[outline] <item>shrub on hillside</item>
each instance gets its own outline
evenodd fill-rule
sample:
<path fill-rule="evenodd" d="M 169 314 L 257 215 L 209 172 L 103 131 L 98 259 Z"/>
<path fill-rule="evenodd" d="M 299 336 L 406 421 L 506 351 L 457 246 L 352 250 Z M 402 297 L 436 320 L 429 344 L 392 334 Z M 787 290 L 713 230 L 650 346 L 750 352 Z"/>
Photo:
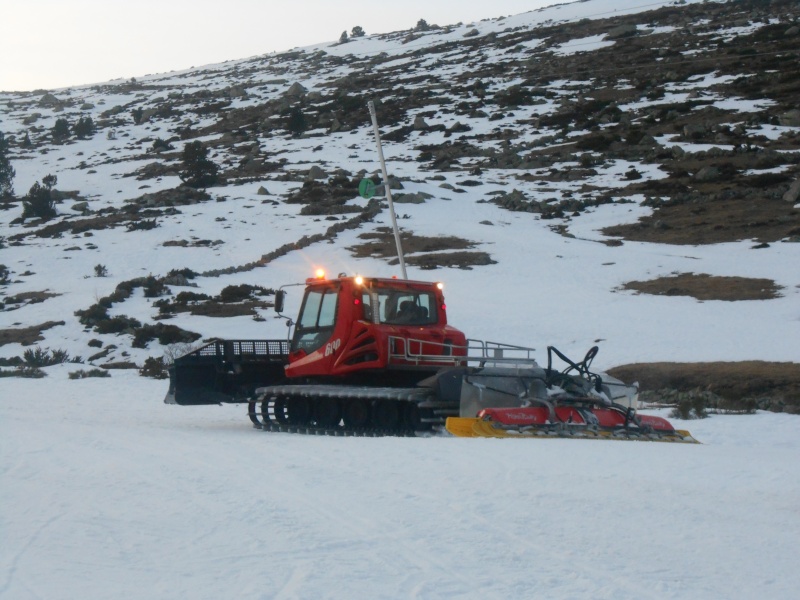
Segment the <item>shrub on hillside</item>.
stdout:
<path fill-rule="evenodd" d="M 216 164 L 208 158 L 208 150 L 199 140 L 185 144 L 182 159 L 182 168 L 179 175 L 184 184 L 190 187 L 197 188 L 205 188 L 218 182 L 218 168 Z"/>
<path fill-rule="evenodd" d="M 199 293 L 188 291 L 182 291 L 177 294 L 175 298 L 175 303 L 180 304 L 189 304 L 187 303 L 192 302 L 203 301 L 211 298 L 207 294 Z"/>
<path fill-rule="evenodd" d="M 46 376 L 46 373 L 37 367 L 24 366 L 20 366 L 13 370 L 4 370 L 0 369 L 0 378 L 5 377 L 35 378 L 42 378 Z"/>
<path fill-rule="evenodd" d="M 270 294 L 270 291 L 260 286 L 254 286 L 246 284 L 239 285 L 233 285 L 227 286 L 220 292 L 219 297 L 220 302 L 227 303 L 240 302 L 249 299 L 253 294 L 262 295 Z"/>
<path fill-rule="evenodd" d="M 156 218 L 149 220 L 145 219 L 137 221 L 133 221 L 128 224 L 127 229 L 128 232 L 135 231 L 144 231 L 151 230 L 159 226 Z"/>
<path fill-rule="evenodd" d="M 288 111 L 286 126 L 286 129 L 296 136 L 304 132 L 307 128 L 307 120 L 300 107 L 296 106 Z"/>
<path fill-rule="evenodd" d="M 39 218 L 45 221 L 51 219 L 57 215 L 55 208 L 55 201 L 52 191 L 52 187 L 55 183 L 56 177 L 51 175 L 44 178 L 42 184 L 36 182 L 30 189 L 27 195 L 22 199 L 23 209 L 22 219 L 33 218 Z"/>
<path fill-rule="evenodd" d="M 45 367 L 68 362 L 79 363 L 83 362 L 81 357 L 71 358 L 68 352 L 64 350 L 58 349 L 52 351 L 48 348 L 44 349 L 38 346 L 34 348 L 25 350 L 23 354 L 23 358 L 27 366 L 32 367 Z"/>
<path fill-rule="evenodd" d="M 157 338 L 160 344 L 165 345 L 180 343 L 190 343 L 200 339 L 200 335 L 193 332 L 187 331 L 173 325 L 166 325 L 162 323 L 154 325 L 146 325 L 136 329 L 134 335 L 132 346 L 136 348 L 146 348 L 148 343 Z"/>
<path fill-rule="evenodd" d="M 108 312 L 108 306 L 105 306 L 98 302 L 87 309 L 74 311 L 75 316 L 79 317 L 79 322 L 85 326 L 92 327 L 96 325 L 100 322 L 109 319 Z"/>
<path fill-rule="evenodd" d="M 171 143 L 160 138 L 157 138 L 153 143 L 151 147 L 151 152 L 158 153 L 174 149 Z"/>
<path fill-rule="evenodd" d="M 159 279 L 158 279 L 153 276 L 148 276 L 143 280 L 141 287 L 143 288 L 144 296 L 150 298 L 160 297 L 169 294 L 170 292 L 169 288 Z"/>
<path fill-rule="evenodd" d="M 143 365 L 139 370 L 139 374 L 142 376 L 162 380 L 168 378 L 168 372 L 163 357 L 155 358 L 157 357 L 148 357 L 145 361 Z"/>
<path fill-rule="evenodd" d="M 64 118 L 57 119 L 51 132 L 54 141 L 58 143 L 64 141 L 69 138 L 70 132 L 70 126 L 68 121 Z"/>
<path fill-rule="evenodd" d="M 69 379 L 98 378 L 104 378 L 112 376 L 107 370 L 94 368 L 89 370 L 80 370 L 68 373 Z"/>
<path fill-rule="evenodd" d="M 129 317 L 125 315 L 119 315 L 108 319 L 100 320 L 95 325 L 96 331 L 101 334 L 115 334 L 128 332 L 132 332 L 141 326 L 141 322 L 134 318 Z"/>
<path fill-rule="evenodd" d="M 16 171 L 12 168 L 8 154 L 9 143 L 5 138 L 3 132 L 0 131 L 0 199 L 12 197 L 14 192 L 13 187 L 13 179 Z"/>
<path fill-rule="evenodd" d="M 676 405 L 669 415 L 673 418 L 677 418 L 686 420 L 693 419 L 702 419 L 708 417 L 709 399 L 708 394 L 698 390 L 691 391 L 678 394 Z"/>
<path fill-rule="evenodd" d="M 87 116 L 82 116 L 73 127 L 73 133 L 80 139 L 85 139 L 90 137 L 94 134 L 95 126 L 91 117 Z"/>

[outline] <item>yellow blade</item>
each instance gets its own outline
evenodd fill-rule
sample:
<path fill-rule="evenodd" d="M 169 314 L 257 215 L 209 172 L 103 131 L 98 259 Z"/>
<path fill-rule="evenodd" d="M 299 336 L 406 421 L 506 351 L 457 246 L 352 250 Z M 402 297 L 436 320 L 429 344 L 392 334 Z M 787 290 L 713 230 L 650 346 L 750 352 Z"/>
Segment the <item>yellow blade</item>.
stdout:
<path fill-rule="evenodd" d="M 533 427 L 511 428 L 494 427 L 492 422 L 479 419 L 462 419 L 465 427 L 470 421 L 472 425 L 472 437 L 511 438 L 524 438 L 555 439 L 559 438 L 586 439 L 598 439 L 632 441 L 651 441 L 667 443 L 699 443 L 687 430 L 676 430 L 674 435 L 641 435 L 643 436 L 615 434 L 611 431 L 576 430 L 572 432 L 566 431 L 555 433 Z"/>
<path fill-rule="evenodd" d="M 475 418 L 448 417 L 445 425 L 448 432 L 458 437 L 477 437 L 473 430 L 473 424 L 479 420 Z"/>
<path fill-rule="evenodd" d="M 491 422 L 478 419 L 475 419 L 472 429 L 476 437 L 506 437 L 507 435 L 505 431 L 501 429 L 497 429 L 492 426 Z"/>

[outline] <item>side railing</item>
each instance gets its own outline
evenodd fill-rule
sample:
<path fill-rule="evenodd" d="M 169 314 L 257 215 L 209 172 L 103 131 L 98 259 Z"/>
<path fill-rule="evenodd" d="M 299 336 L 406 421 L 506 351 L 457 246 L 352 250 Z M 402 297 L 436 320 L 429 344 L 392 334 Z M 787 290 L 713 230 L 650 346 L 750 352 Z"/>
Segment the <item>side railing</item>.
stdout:
<path fill-rule="evenodd" d="M 466 346 L 459 346 L 426 340 L 396 336 L 388 336 L 389 349 L 388 354 L 390 364 L 404 364 L 425 365 L 436 364 L 444 366 L 475 366 L 516 365 L 530 368 L 538 366 L 533 355 L 535 349 L 531 348 L 480 340 L 468 339 Z"/>
<path fill-rule="evenodd" d="M 216 340 L 175 359 L 169 368 L 170 386 L 164 401 L 169 404 L 192 405 L 213 404 L 248 401 L 254 389 L 281 381 L 284 377 L 284 366 L 288 363 L 289 345 L 286 340 Z"/>
<path fill-rule="evenodd" d="M 288 358 L 289 350 L 289 344 L 287 340 L 215 340 L 185 355 L 190 360 L 195 357 L 212 357 L 236 361 L 245 360 L 261 360 L 266 359 L 284 360 Z"/>

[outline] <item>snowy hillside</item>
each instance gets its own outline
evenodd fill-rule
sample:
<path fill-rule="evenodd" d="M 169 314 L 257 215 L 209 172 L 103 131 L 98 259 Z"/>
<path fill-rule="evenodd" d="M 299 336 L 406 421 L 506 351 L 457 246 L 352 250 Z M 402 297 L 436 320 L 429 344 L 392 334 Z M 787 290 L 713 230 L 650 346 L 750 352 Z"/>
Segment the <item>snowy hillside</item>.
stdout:
<path fill-rule="evenodd" d="M 448 438 L 333 438 L 264 433 L 251 429 L 241 406 L 187 408 L 162 404 L 167 383 L 138 375 L 145 362 L 215 338 L 283 338 L 287 327 L 272 311 L 273 289 L 306 280 L 315 270 L 385 277 L 399 275 L 386 202 L 358 196 L 363 177 L 379 182 L 379 164 L 367 102 L 375 101 L 411 278 L 444 282 L 449 321 L 474 338 L 545 349 L 550 344 L 577 358 L 597 344 L 600 369 L 639 362 L 797 361 L 800 354 L 800 75 L 797 70 L 800 11 L 795 1 L 659 2 L 587 0 L 478 23 L 429 25 L 177 72 L 77 88 L 0 93 L 0 129 L 8 146 L 14 191 L 0 205 L 0 598 L 43 598 L 792 598 L 800 580 L 792 561 L 800 526 L 797 415 L 724 415 L 677 425 L 690 430 L 703 446 L 554 440 L 518 442 Z M 207 150 L 220 178 L 207 188 L 183 186 L 185 149 L 195 141 Z M 56 200 L 54 217 L 22 216 L 36 183 Z M 37 348 L 76 360 L 44 368 L 39 380 L 30 360 Z M 101 369 L 111 377 L 72 380 L 77 370 Z M 291 291 L 286 312 L 296 313 L 301 294 Z"/>
<path fill-rule="evenodd" d="M 774 12 L 716 3 L 644 12 L 657 6 L 632 1 L 613 10 L 634 15 L 612 18 L 602 2 L 575 3 L 495 21 L 357 38 L 343 45 L 327 45 L 102 86 L 0 97 L 0 127 L 9 141 L 17 197 L 52 173 L 63 198 L 52 221 L 20 220 L 21 203 L 8 201 L 0 215 L 8 283 L 3 286 L 5 328 L 38 327 L 50 322 L 64 323 L 43 330 L 41 344 L 85 359 L 98 353 L 86 345 L 91 339 L 108 351 L 97 363 L 136 362 L 163 352 L 157 341 L 131 349 L 131 336 L 90 330 L 75 317 L 131 279 L 189 269 L 199 275 L 185 287 L 169 285 L 146 299 L 141 288 L 109 308 L 108 317 L 127 316 L 147 326 L 164 317 L 151 303 L 187 291 L 215 296 L 226 286 L 246 284 L 269 288 L 303 280 L 319 265 L 331 272 L 396 275 L 392 252 L 356 258 L 365 237 L 390 223 L 385 208 L 369 222 L 356 189 L 360 178 L 379 169 L 366 101 L 376 98 L 391 173 L 403 183 L 395 193 L 403 231 L 440 247 L 437 253 L 408 248 L 412 277 L 445 280 L 451 320 L 473 337 L 536 346 L 554 344 L 577 356 L 599 339 L 603 365 L 660 360 L 796 360 L 800 333 L 797 259 L 798 211 L 781 198 L 797 175 L 799 122 L 794 124 L 786 83 L 779 81 L 745 97 L 732 96 L 749 79 L 762 77 L 748 61 L 715 65 L 701 57 L 739 41 L 745 48 L 778 35 L 766 57 L 778 57 L 797 14 L 795 5 L 777 3 Z M 699 302 L 689 295 L 641 295 L 623 285 L 691 273 L 746 278 L 776 291 L 765 300 Z M 249 315 L 223 319 L 180 312 L 166 323 L 207 337 L 281 337 L 286 329 L 266 308 L 254 308 Z M 181 151 L 190 140 L 206 144 L 226 183 L 190 194 L 180 187 Z M 59 118 L 74 127 L 81 118 L 91 118 L 96 129 L 83 140 L 72 134 L 57 143 L 52 133 Z M 624 64 L 633 61 L 651 61 L 644 80 L 629 79 Z M 699 222 L 673 222 L 669 212 L 690 208 Z M 645 225 L 610 237 L 603 229 L 639 221 Z M 3 357 L 21 356 L 24 346 L 8 342 L 0 348 Z M 289 132 L 291 114 L 301 114 L 302 133 Z M 701 243 L 671 238 L 683 231 Z M 590 74 L 600 61 L 613 67 Z M 306 235 L 306 246 L 286 251 Z M 413 266 L 442 267 L 429 273 Z M 95 277 L 98 264 L 108 276 Z"/>

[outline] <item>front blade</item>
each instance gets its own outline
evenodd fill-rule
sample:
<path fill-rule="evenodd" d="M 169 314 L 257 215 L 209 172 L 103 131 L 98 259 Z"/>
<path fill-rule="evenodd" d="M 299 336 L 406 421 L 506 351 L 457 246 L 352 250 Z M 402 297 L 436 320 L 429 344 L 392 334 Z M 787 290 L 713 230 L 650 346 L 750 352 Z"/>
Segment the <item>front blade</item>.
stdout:
<path fill-rule="evenodd" d="M 518 425 L 510 426 L 487 420 L 476 418 L 461 418 L 449 417 L 446 423 L 446 430 L 458 437 L 524 438 L 541 438 L 600 439 L 630 441 L 648 441 L 674 443 L 701 443 L 685 430 L 661 431 L 640 431 L 634 428 L 617 428 L 611 429 L 576 426 L 549 425 Z"/>
<path fill-rule="evenodd" d="M 445 424 L 446 430 L 456 437 L 478 437 L 476 433 L 473 430 L 473 424 L 479 420 L 475 418 L 448 417 Z"/>

